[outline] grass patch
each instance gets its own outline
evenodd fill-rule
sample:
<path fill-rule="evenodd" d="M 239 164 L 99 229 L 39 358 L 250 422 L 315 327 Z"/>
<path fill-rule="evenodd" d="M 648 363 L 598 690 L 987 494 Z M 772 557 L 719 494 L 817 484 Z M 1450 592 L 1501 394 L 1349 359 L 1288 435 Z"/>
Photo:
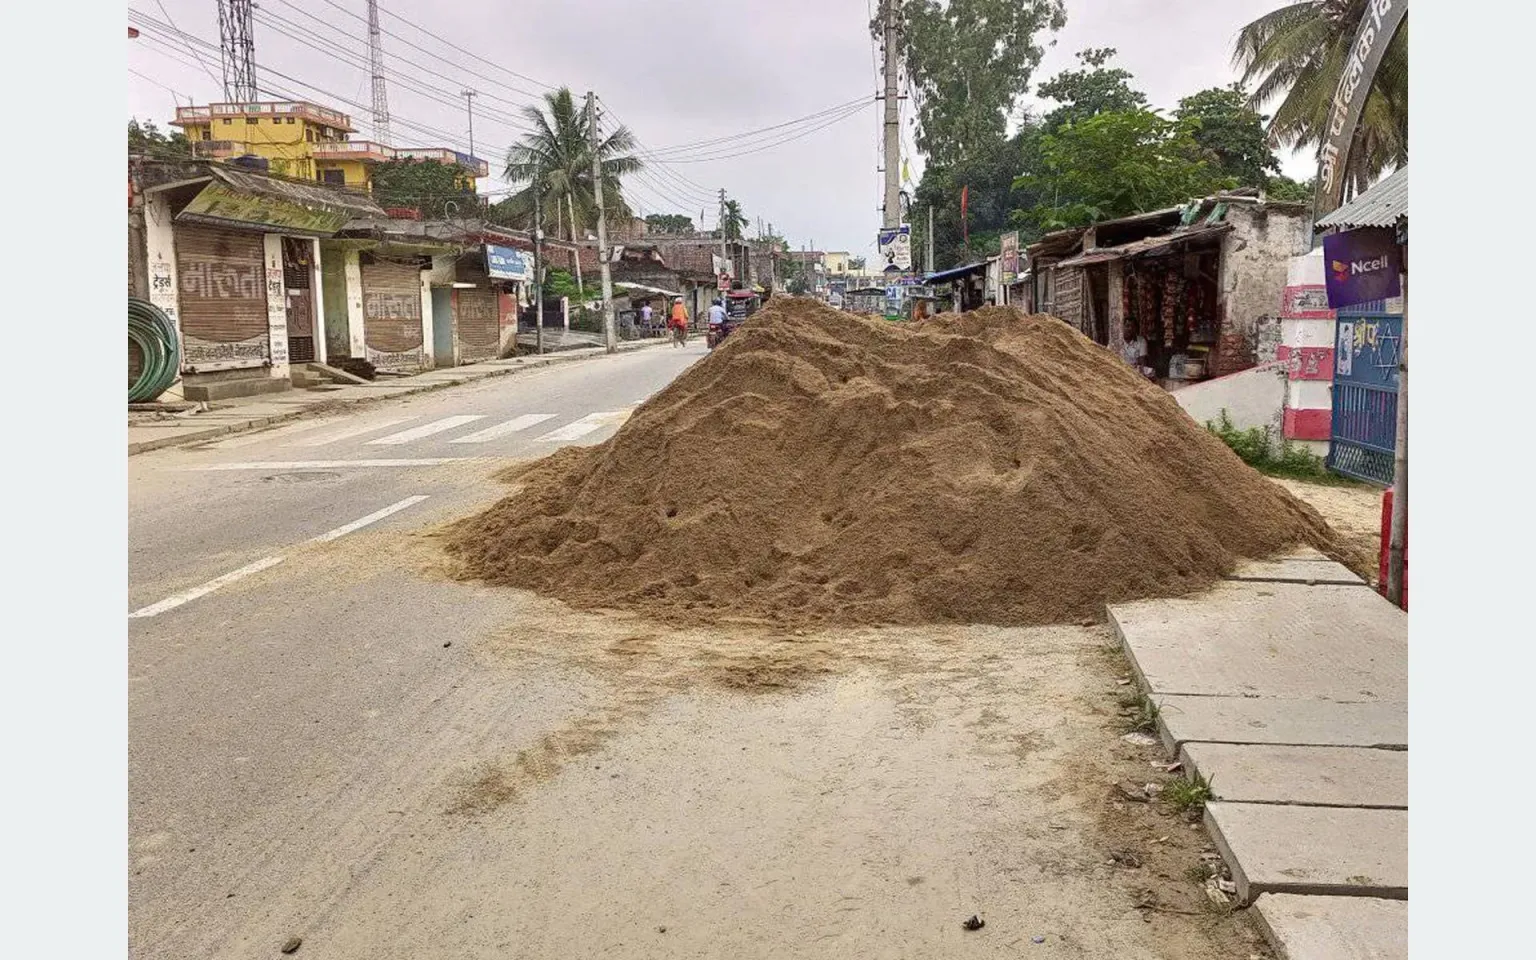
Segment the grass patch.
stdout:
<path fill-rule="evenodd" d="M 1214 865 L 1202 862 L 1189 866 L 1185 871 L 1185 877 L 1197 885 L 1204 886 L 1208 879 L 1217 874 Z"/>
<path fill-rule="evenodd" d="M 1239 429 L 1233 423 L 1227 410 L 1223 409 L 1217 421 L 1206 422 L 1206 429 L 1221 440 L 1246 463 L 1265 475 L 1333 486 L 1361 486 L 1357 482 L 1329 470 L 1323 459 L 1304 447 L 1298 446 L 1283 437 L 1277 445 L 1269 426 Z"/>
<path fill-rule="evenodd" d="M 1192 777 L 1177 777 L 1165 784 L 1160 795 L 1174 810 L 1181 812 L 1203 809 L 1205 803 L 1212 798 L 1211 781 L 1207 778 L 1197 774 Z"/>
<path fill-rule="evenodd" d="M 1121 696 L 1119 702 L 1122 707 L 1134 711 L 1126 717 L 1126 732 L 1156 733 L 1159 708 L 1145 693 L 1128 693 Z"/>

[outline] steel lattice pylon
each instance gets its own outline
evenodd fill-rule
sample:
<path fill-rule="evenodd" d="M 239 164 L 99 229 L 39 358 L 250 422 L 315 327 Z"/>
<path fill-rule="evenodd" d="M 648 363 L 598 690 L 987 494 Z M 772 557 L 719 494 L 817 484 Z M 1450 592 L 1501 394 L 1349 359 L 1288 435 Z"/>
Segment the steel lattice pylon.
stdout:
<path fill-rule="evenodd" d="M 225 98 L 231 102 L 243 103 L 255 101 L 258 97 L 254 65 L 253 8 L 252 0 L 217 0 L 221 45 L 221 58 Z"/>
<path fill-rule="evenodd" d="M 386 89 L 377 0 L 368 0 L 368 19 L 369 61 L 372 90 L 373 123 L 375 140 L 384 145 L 390 145 L 390 123 Z"/>

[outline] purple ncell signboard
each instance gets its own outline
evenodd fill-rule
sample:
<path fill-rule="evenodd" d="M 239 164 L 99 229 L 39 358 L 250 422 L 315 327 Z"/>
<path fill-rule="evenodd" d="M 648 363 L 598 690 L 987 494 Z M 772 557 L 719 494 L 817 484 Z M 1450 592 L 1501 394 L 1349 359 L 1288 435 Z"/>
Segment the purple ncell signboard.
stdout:
<path fill-rule="evenodd" d="M 1366 228 L 1324 236 L 1323 241 L 1328 306 L 1333 309 L 1399 296 L 1401 292 L 1401 256 L 1394 230 L 1378 228 Z"/>

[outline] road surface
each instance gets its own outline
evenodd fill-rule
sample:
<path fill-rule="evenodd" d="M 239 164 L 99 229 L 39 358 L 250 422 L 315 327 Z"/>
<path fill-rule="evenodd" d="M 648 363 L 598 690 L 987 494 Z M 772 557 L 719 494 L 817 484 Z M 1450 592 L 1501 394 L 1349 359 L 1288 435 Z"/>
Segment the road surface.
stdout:
<path fill-rule="evenodd" d="M 1116 780 L 1146 775 L 1149 756 L 1117 739 L 1114 664 L 1103 628 L 876 630 L 788 635 L 757 630 L 673 631 L 621 616 L 573 612 L 543 597 L 449 580 L 431 532 L 506 493 L 491 477 L 511 461 L 609 437 L 632 409 L 705 354 L 699 343 L 593 359 L 380 404 L 359 412 L 130 459 L 130 950 L 136 959 L 271 958 L 294 936 L 302 958 L 834 957 L 1218 957 L 1263 954 L 1245 922 L 1205 914 L 1176 872 L 1198 857 L 1199 836 L 1182 823 L 1105 801 Z M 1133 873 L 1111 863 L 1107 850 L 1136 847 L 1146 865 Z M 1148 886 L 1170 910 L 1136 909 Z M 973 934 L 960 926 L 974 912 L 988 924 Z"/>

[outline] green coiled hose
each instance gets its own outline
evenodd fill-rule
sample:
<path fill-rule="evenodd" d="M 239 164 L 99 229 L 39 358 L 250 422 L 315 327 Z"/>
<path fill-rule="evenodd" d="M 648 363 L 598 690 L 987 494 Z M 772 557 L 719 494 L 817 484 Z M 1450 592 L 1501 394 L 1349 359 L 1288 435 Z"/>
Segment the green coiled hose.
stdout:
<path fill-rule="evenodd" d="M 154 400 L 175 382 L 179 369 L 179 344 L 175 325 L 165 313 L 149 302 L 130 297 L 128 301 L 128 335 L 130 342 L 138 346 L 142 360 L 141 372 L 129 388 L 129 403 L 147 402 Z"/>

